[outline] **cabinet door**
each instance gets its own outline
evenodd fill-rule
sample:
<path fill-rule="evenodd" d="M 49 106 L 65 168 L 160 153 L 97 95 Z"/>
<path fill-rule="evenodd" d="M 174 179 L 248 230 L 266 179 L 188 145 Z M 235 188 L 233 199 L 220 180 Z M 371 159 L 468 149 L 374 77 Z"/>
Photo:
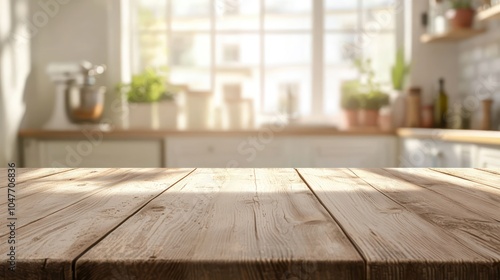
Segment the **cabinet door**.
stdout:
<path fill-rule="evenodd" d="M 395 137 L 384 136 L 382 137 L 376 136 L 354 137 L 339 136 L 335 137 L 313 137 L 301 140 L 304 142 L 302 146 L 297 147 L 297 150 L 308 146 L 309 154 L 309 167 L 336 168 L 346 167 L 361 168 L 392 167 L 396 167 L 396 145 L 397 141 Z"/>
<path fill-rule="evenodd" d="M 440 142 L 436 145 L 438 151 L 433 153 L 435 163 L 434 167 L 445 168 L 471 168 L 470 156 L 471 158 L 471 150 L 470 145 L 466 144 L 446 142 Z"/>
<path fill-rule="evenodd" d="M 470 145 L 430 139 L 416 139 L 406 138 L 401 140 L 400 155 L 400 167 L 429 168 L 457 168 L 470 167 L 471 165 L 470 159 L 471 149 Z"/>
<path fill-rule="evenodd" d="M 480 146 L 478 150 L 476 166 L 474 167 L 483 168 L 500 168 L 500 146 L 499 148 L 495 147 L 490 147 Z"/>
<path fill-rule="evenodd" d="M 66 140 L 62 141 L 50 140 L 36 140 L 30 139 L 25 141 L 24 152 L 24 162 L 26 167 L 78 167 L 87 168 L 140 167 L 149 168 L 162 167 L 162 142 L 158 140 L 138 140 L 122 141 L 106 140 L 96 143 L 86 140 Z"/>
<path fill-rule="evenodd" d="M 166 150 L 167 167 L 189 167 L 212 168 L 241 167 L 241 168 L 258 167 L 264 168 L 279 167 L 289 167 L 288 143 L 287 139 L 277 137 L 272 139 L 260 138 L 256 136 L 244 137 L 227 137 L 221 136 L 219 137 L 170 137 L 166 139 L 167 152 Z"/>

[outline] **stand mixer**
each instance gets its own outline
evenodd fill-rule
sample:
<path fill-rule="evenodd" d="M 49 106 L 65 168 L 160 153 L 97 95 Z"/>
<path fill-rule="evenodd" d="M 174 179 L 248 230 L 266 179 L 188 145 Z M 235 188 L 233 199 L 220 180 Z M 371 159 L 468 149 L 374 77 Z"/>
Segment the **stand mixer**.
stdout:
<path fill-rule="evenodd" d="M 106 91 L 105 87 L 99 87 L 95 86 L 95 77 L 103 73 L 106 69 L 106 65 L 94 65 L 89 62 L 85 61 L 80 63 L 55 63 L 51 64 L 47 67 L 47 71 L 53 81 L 56 85 L 56 104 L 51 118 L 44 128 L 54 130 L 80 129 L 83 127 L 99 127 L 105 129 L 104 125 L 99 123 L 102 117 L 104 106 L 104 95 Z"/>

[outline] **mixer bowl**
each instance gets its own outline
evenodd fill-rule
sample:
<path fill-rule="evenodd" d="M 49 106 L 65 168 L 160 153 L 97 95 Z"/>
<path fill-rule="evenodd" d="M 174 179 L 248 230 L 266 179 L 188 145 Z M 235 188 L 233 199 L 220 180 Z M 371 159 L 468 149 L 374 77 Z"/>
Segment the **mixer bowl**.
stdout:
<path fill-rule="evenodd" d="M 105 87 L 82 86 L 72 85 L 65 90 L 66 108 L 66 113 L 71 122 L 78 124 L 87 123 L 93 123 L 91 124 L 99 123 L 102 117 L 104 109 L 104 95 L 106 91 Z"/>

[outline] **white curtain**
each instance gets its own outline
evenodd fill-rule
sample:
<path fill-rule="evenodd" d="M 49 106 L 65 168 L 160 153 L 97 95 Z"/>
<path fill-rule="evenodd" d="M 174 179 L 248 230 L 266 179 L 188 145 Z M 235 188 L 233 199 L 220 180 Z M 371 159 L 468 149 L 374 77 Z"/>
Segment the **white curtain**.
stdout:
<path fill-rule="evenodd" d="M 23 97 L 27 78 L 30 71 L 30 39 L 27 22 L 29 11 L 28 0 L 0 0 L 0 168 L 6 167 L 7 162 L 16 160 L 17 150 L 17 136 L 21 121 L 25 112 L 25 107 Z"/>

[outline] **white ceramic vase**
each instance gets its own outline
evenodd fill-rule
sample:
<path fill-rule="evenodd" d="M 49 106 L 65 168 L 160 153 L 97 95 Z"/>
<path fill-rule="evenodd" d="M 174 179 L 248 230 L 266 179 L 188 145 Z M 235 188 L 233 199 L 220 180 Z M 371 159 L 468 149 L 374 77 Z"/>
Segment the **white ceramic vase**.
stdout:
<path fill-rule="evenodd" d="M 150 130 L 154 129 L 158 129 L 159 125 L 158 124 L 158 103 L 129 103 L 129 129 Z"/>
<path fill-rule="evenodd" d="M 159 128 L 163 130 L 176 130 L 178 127 L 178 112 L 179 110 L 177 105 L 175 101 L 163 101 L 158 103 L 159 124 Z"/>
<path fill-rule="evenodd" d="M 397 129 L 403 127 L 404 127 L 405 123 L 406 113 L 405 115 L 406 109 L 406 96 L 404 92 L 404 91 L 393 90 L 390 95 L 391 105 L 390 107 L 392 123 L 392 127 L 393 129 Z"/>

